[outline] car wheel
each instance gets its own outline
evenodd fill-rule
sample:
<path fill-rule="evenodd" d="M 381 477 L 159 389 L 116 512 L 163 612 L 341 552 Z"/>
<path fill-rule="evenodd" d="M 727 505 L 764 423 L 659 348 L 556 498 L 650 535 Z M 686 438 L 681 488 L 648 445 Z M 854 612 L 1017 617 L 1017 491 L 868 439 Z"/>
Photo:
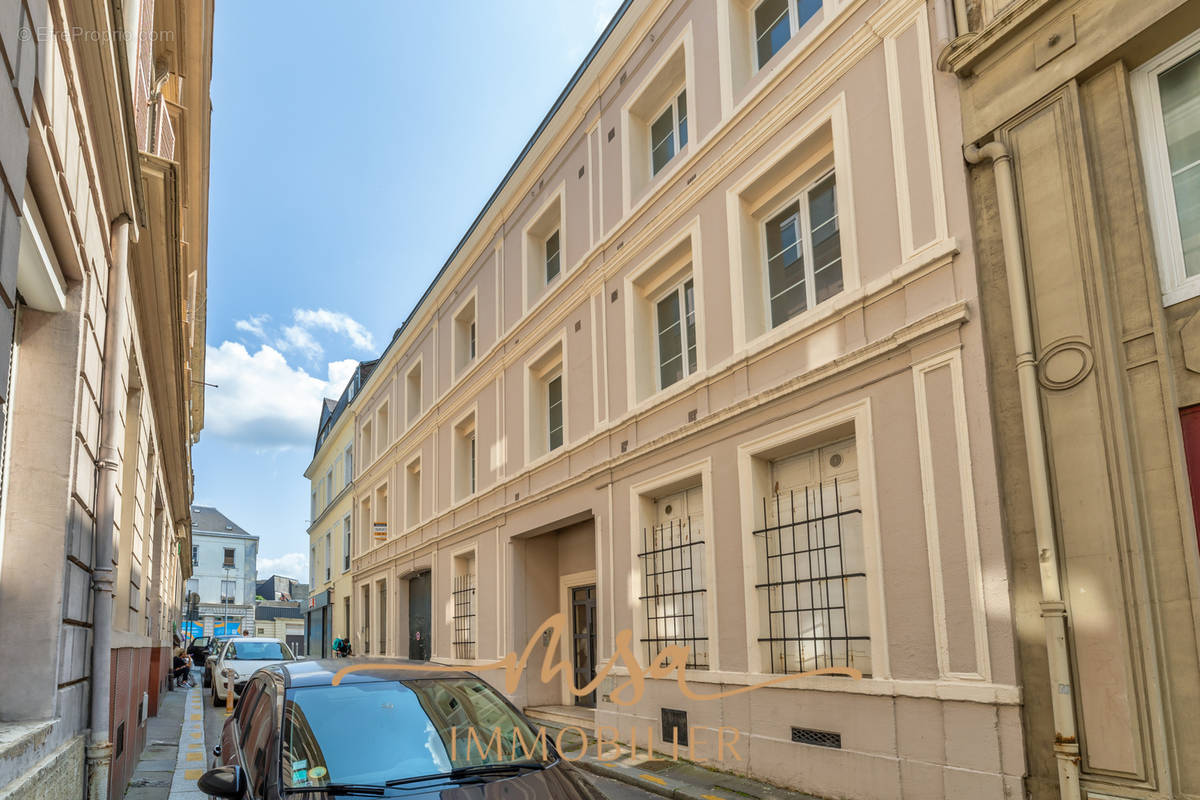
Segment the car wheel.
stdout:
<path fill-rule="evenodd" d="M 208 670 L 205 670 L 203 674 L 202 681 L 202 686 L 205 688 L 210 688 L 212 684 L 211 679 L 211 675 Z"/>
<path fill-rule="evenodd" d="M 213 707 L 219 707 L 225 705 L 222 699 L 218 697 L 216 690 L 215 685 L 212 688 L 212 703 Z"/>

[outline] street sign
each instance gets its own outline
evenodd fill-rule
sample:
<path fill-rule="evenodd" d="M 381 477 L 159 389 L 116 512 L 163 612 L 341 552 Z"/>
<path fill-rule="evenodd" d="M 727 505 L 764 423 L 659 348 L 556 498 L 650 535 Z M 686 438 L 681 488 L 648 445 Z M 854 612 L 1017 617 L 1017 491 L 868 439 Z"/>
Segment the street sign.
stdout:
<path fill-rule="evenodd" d="M 387 539 L 387 522 L 376 522 L 373 524 L 374 538 L 378 541 L 383 541 Z"/>

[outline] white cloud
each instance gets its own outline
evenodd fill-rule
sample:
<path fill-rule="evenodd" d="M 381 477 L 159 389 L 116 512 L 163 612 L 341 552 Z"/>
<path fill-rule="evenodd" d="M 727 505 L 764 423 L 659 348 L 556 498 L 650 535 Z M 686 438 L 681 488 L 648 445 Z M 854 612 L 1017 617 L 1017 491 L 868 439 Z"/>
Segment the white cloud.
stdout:
<path fill-rule="evenodd" d="M 374 350 L 374 344 L 372 335 L 363 325 L 346 314 L 322 309 L 294 309 L 293 318 L 297 325 L 307 329 L 317 328 L 327 330 L 345 335 L 354 347 L 368 352 Z"/>
<path fill-rule="evenodd" d="M 271 317 L 265 313 L 260 315 L 252 315 L 246 320 L 236 320 L 235 325 L 236 329 L 245 332 L 252 334 L 260 338 L 266 338 L 264 326 L 270 321 Z"/>
<path fill-rule="evenodd" d="M 264 580 L 273 575 L 277 575 L 294 578 L 302 582 L 307 581 L 309 576 L 308 556 L 304 553 L 298 552 L 276 557 L 264 557 L 260 556 L 257 560 L 257 575 L 259 580 Z"/>
<path fill-rule="evenodd" d="M 307 329 L 298 325 L 286 326 L 282 331 L 282 337 L 276 343 L 281 350 L 294 351 L 298 352 L 311 360 L 315 360 L 323 353 L 323 349 Z"/>
<path fill-rule="evenodd" d="M 290 365 L 284 355 L 265 343 L 252 355 L 243 344 L 225 341 L 218 347 L 208 346 L 206 360 L 206 380 L 218 386 L 206 392 L 205 432 L 259 450 L 268 450 L 292 447 L 311 447 L 314 441 L 323 398 L 340 396 L 356 363 L 352 358 L 327 364 L 327 377 L 323 379 Z"/>

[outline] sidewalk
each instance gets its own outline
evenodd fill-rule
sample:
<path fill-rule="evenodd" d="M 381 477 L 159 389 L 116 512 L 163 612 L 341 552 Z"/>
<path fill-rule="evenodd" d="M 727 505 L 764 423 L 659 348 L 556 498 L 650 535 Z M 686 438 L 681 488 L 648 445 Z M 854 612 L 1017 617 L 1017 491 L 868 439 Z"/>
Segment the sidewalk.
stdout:
<path fill-rule="evenodd" d="M 206 767 L 202 722 L 203 717 L 202 692 L 199 686 L 199 678 L 194 669 L 193 676 L 198 686 L 185 690 L 177 689 L 164 695 L 158 714 L 147 721 L 147 743 L 125 793 L 124 800 L 205 800 L 206 796 L 197 789 L 196 782 Z"/>
<path fill-rule="evenodd" d="M 813 796 L 780 788 L 744 777 L 707 768 L 684 760 L 648 759 L 642 754 L 631 760 L 627 746 L 619 746 L 622 754 L 614 759 L 615 749 L 606 749 L 607 760 L 596 758 L 594 744 L 590 743 L 588 754 L 572 763 L 594 774 L 628 784 L 649 793 L 678 800 L 820 800 Z M 563 740 L 563 751 L 569 754 L 578 751 L 580 741 L 569 733 Z"/>

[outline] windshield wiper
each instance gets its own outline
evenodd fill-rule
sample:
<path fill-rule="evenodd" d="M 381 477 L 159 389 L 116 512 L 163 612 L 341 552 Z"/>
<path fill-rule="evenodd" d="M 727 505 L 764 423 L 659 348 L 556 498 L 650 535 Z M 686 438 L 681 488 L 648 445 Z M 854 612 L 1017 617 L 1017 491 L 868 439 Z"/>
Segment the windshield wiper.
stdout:
<path fill-rule="evenodd" d="M 283 793 L 287 794 L 308 793 L 325 793 L 330 795 L 359 796 L 381 796 L 385 794 L 385 787 L 377 784 L 363 784 L 333 783 L 328 785 L 305 787 L 288 787 L 283 789 Z"/>
<path fill-rule="evenodd" d="M 414 783 L 451 780 L 459 778 L 481 777 L 490 774 L 510 773 L 528 770 L 543 770 L 547 765 L 539 761 L 526 760 L 500 763 L 483 764 L 474 766 L 456 768 L 447 772 L 389 780 L 385 785 L 391 787 Z"/>

